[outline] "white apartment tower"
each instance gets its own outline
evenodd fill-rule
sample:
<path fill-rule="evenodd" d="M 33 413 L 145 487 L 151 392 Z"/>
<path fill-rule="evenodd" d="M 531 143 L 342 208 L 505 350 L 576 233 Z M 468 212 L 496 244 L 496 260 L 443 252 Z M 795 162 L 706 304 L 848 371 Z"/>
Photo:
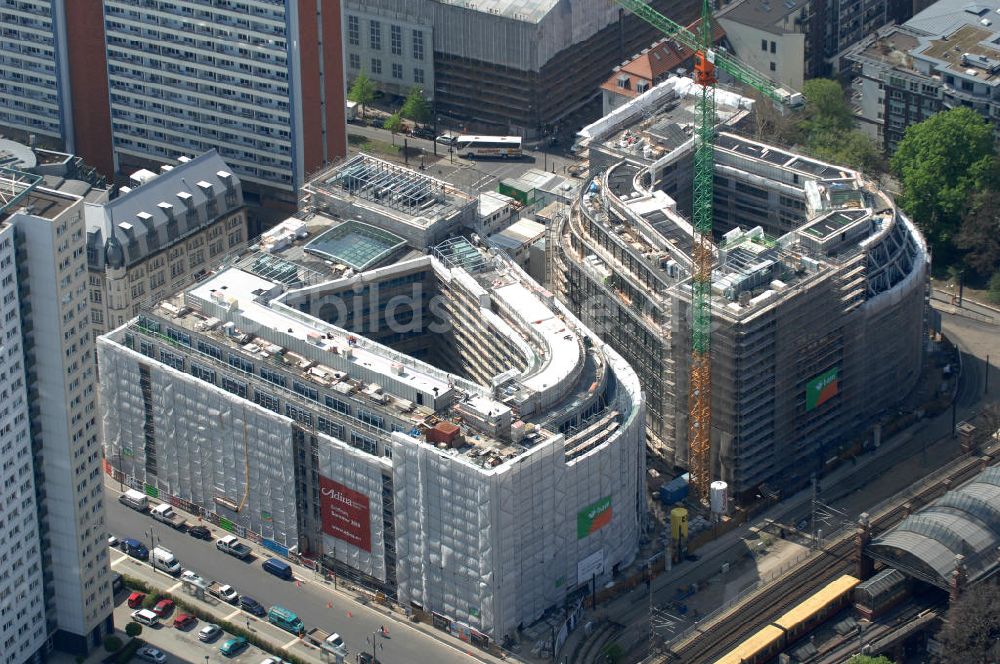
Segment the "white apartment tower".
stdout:
<path fill-rule="evenodd" d="M 28 661 L 53 647 L 85 655 L 113 630 L 110 573 L 107 555 L 93 357 L 94 344 L 88 317 L 84 197 L 43 187 L 41 176 L 3 170 L 4 193 L 0 203 L 0 288 L 3 292 L 5 311 L 13 301 L 20 301 L 20 318 L 12 308 L 4 314 L 3 403 L 11 409 L 9 431 L 5 425 L 1 453 L 5 478 L 21 458 L 32 465 L 15 469 L 21 485 L 5 486 L 7 511 L 17 507 L 18 515 L 5 514 L 4 546 L 14 546 L 24 561 L 24 574 L 11 577 L 15 627 L 9 634 L 2 620 L 5 661 Z M 31 444 L 31 455 L 23 455 L 25 427 Z M 45 620 L 38 620 L 38 597 L 44 602 Z M 41 573 L 41 588 L 33 575 Z"/>

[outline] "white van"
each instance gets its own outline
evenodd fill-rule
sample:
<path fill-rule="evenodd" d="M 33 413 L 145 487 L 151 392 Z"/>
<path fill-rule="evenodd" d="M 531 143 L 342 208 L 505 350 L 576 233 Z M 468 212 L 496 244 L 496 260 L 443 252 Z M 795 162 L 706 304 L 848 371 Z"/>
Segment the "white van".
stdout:
<path fill-rule="evenodd" d="M 176 557 L 170 550 L 160 547 L 155 547 L 152 552 L 152 561 L 154 567 L 170 574 L 175 575 L 180 574 L 181 567 Z"/>
<path fill-rule="evenodd" d="M 118 498 L 120 502 L 140 512 L 145 512 L 149 506 L 148 497 L 143 493 L 133 489 L 129 489 Z"/>
<path fill-rule="evenodd" d="M 152 627 L 158 626 L 159 618 L 156 613 L 148 609 L 138 609 L 140 610 L 133 611 L 131 615 L 132 620 L 138 623 Z"/>

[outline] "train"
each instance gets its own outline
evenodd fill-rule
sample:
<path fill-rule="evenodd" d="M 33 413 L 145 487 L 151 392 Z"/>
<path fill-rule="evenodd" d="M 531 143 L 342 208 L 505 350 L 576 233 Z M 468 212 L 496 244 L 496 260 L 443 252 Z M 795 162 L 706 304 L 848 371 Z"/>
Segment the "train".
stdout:
<path fill-rule="evenodd" d="M 763 664 L 770 661 L 801 637 L 851 602 L 854 589 L 861 581 L 852 575 L 842 575 L 819 590 L 752 635 L 722 657 L 714 664 Z"/>

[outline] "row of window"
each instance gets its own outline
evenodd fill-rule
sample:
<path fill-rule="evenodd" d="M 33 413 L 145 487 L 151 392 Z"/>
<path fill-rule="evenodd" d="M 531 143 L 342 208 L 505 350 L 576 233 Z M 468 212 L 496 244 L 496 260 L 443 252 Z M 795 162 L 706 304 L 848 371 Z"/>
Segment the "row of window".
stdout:
<path fill-rule="evenodd" d="M 368 46 L 372 50 L 378 51 L 382 50 L 382 26 L 379 20 L 369 20 Z M 424 60 L 424 32 L 413 28 L 411 32 L 411 59 L 420 61 Z M 403 55 L 403 46 L 402 27 L 390 23 L 390 50 L 393 55 Z M 360 17 L 356 16 L 348 16 L 348 45 L 359 46 L 361 41 Z"/>
<path fill-rule="evenodd" d="M 379 75 L 383 73 L 382 61 L 380 58 L 372 57 L 370 63 L 370 71 L 372 74 Z M 391 63 L 392 79 L 402 80 L 404 78 L 403 65 L 399 63 Z M 361 70 L 361 56 L 356 53 L 349 53 L 349 68 L 356 70 Z M 413 82 L 419 84 L 423 84 L 425 80 L 424 70 L 418 66 L 413 69 Z"/>

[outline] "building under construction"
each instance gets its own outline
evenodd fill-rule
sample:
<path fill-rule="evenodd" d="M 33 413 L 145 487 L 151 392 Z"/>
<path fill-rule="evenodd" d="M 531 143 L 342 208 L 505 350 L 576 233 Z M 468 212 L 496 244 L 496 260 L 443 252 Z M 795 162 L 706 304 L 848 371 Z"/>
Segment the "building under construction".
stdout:
<path fill-rule="evenodd" d="M 747 99 L 718 90 L 719 127 L 714 160 L 715 265 L 712 276 L 712 477 L 726 481 L 737 498 L 751 498 L 762 488 L 785 490 L 797 487 L 909 393 L 921 374 L 928 255 L 924 239 L 888 196 L 856 172 L 730 133 L 752 105 Z M 581 143 L 589 153 L 591 178 L 567 219 L 550 229 L 551 273 L 557 295 L 634 366 L 646 391 L 649 445 L 678 467 L 687 467 L 692 252 L 693 82 L 673 77 L 581 131 Z"/>
<path fill-rule="evenodd" d="M 326 229 L 315 215 L 306 223 L 286 222 L 278 232 L 191 288 L 147 307 L 136 320 L 98 339 L 106 457 L 125 482 L 276 551 L 314 556 L 336 572 L 380 589 L 406 606 L 434 612 L 476 638 L 501 638 L 590 587 L 599 587 L 634 560 L 645 519 L 644 403 L 638 379 L 628 364 L 511 261 L 454 237 L 426 254 L 385 265 L 381 261 L 399 248 L 401 238 L 353 220 Z"/>

